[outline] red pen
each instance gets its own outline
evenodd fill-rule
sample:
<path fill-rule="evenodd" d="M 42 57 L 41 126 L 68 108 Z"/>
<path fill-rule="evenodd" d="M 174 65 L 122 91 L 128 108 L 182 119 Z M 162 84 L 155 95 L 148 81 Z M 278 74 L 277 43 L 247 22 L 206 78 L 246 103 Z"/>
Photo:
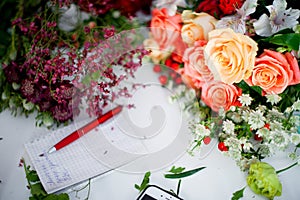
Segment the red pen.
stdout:
<path fill-rule="evenodd" d="M 48 152 L 49 154 L 59 150 L 78 139 L 79 138 L 98 126 L 98 125 L 103 123 L 108 120 L 115 115 L 121 112 L 123 107 L 121 106 L 117 106 L 117 107 L 105 113 L 99 117 L 87 124 L 80 128 L 76 130 L 72 133 L 66 137 L 64 138 L 48 150 Z M 42 156 L 43 154 L 39 155 Z"/>

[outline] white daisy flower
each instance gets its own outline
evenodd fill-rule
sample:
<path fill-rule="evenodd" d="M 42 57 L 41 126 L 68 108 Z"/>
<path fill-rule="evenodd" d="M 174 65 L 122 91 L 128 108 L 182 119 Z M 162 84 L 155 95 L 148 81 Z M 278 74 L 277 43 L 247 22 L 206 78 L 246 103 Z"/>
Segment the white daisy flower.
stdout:
<path fill-rule="evenodd" d="M 262 112 L 259 110 L 255 111 L 252 111 L 249 116 L 249 120 L 248 123 L 249 123 L 251 128 L 255 130 L 256 129 L 262 128 L 265 124 L 265 117 L 264 117 Z"/>
<path fill-rule="evenodd" d="M 239 113 L 235 112 L 228 114 L 228 116 L 233 122 L 238 123 L 242 122 L 242 117 Z"/>
<path fill-rule="evenodd" d="M 259 145 L 259 154 L 265 157 L 266 157 L 274 153 L 274 149 L 269 146 L 271 145 L 268 145 L 264 143 L 264 144 Z"/>
<path fill-rule="evenodd" d="M 242 94 L 238 99 L 243 106 L 249 106 L 251 103 L 253 99 L 251 98 L 249 94 Z"/>
<path fill-rule="evenodd" d="M 300 108 L 300 100 L 299 99 L 295 102 L 294 103 L 292 106 L 293 110 L 298 110 L 299 112 Z"/>
<path fill-rule="evenodd" d="M 267 102 L 269 102 L 273 105 L 277 104 L 281 99 L 281 97 L 279 95 L 275 94 L 268 94 L 267 96 L 266 94 Z"/>
<path fill-rule="evenodd" d="M 205 125 L 200 124 L 196 124 L 195 127 L 195 132 L 197 135 L 204 136 L 209 136 L 211 132 L 209 132 L 211 131 L 204 126 Z"/>
<path fill-rule="evenodd" d="M 266 36 L 266 37 L 270 36 L 279 31 L 288 28 L 292 28 L 298 24 L 298 19 L 300 14 L 300 10 L 298 9 L 294 9 L 290 8 L 286 10 L 287 4 L 288 3 L 284 0 L 274 0 L 273 5 L 267 6 L 266 7 L 271 15 L 269 17 L 265 14 L 262 15 L 257 21 L 253 23 L 254 28 L 257 34 L 261 36 Z"/>
<path fill-rule="evenodd" d="M 266 138 L 268 140 L 270 136 L 270 133 L 269 129 L 265 128 L 260 128 L 262 129 L 258 129 L 256 133 L 259 137 Z"/>
<path fill-rule="evenodd" d="M 232 121 L 227 119 L 227 120 L 223 122 L 222 128 L 225 133 L 228 134 L 232 135 L 234 134 L 234 130 L 235 126 L 233 122 Z"/>
<path fill-rule="evenodd" d="M 300 142 L 300 135 L 297 133 L 293 133 L 292 135 L 291 133 L 290 139 L 293 144 L 298 145 Z"/>
<path fill-rule="evenodd" d="M 272 121 L 274 122 L 270 122 L 270 129 L 273 130 L 282 130 L 283 128 L 283 127 L 282 123 L 281 123 L 277 121 Z"/>
<path fill-rule="evenodd" d="M 224 144 L 229 147 L 227 152 L 223 152 L 225 153 L 229 156 L 235 160 L 237 160 L 241 159 L 241 153 L 242 149 L 241 145 L 240 140 L 234 137 L 229 137 L 224 140 Z"/>
<path fill-rule="evenodd" d="M 288 145 L 290 140 L 289 139 L 289 135 L 285 132 L 287 131 L 279 130 L 275 130 L 270 132 L 272 139 L 270 143 L 275 145 L 276 146 L 280 149 L 282 150 L 286 148 Z"/>
<path fill-rule="evenodd" d="M 298 157 L 296 153 L 294 152 L 292 152 L 288 154 L 288 157 L 292 159 L 292 160 L 296 160 Z"/>
<path fill-rule="evenodd" d="M 259 105 L 257 108 L 258 111 L 259 109 L 262 113 L 266 113 L 265 112 L 267 109 L 268 108 L 264 105 Z"/>
<path fill-rule="evenodd" d="M 244 137 L 240 139 L 240 143 L 242 144 L 243 148 L 245 151 L 249 151 L 251 147 L 252 148 L 253 147 L 251 143 L 247 140 L 248 139 Z"/>
<path fill-rule="evenodd" d="M 267 116 L 267 118 L 271 121 L 275 121 L 275 120 L 279 121 L 285 118 L 284 114 L 276 109 L 277 108 L 272 108 L 272 110 L 269 110 Z"/>
<path fill-rule="evenodd" d="M 250 111 L 246 110 L 244 111 L 242 111 L 242 119 L 246 122 L 250 121 L 249 120 L 250 115 Z"/>

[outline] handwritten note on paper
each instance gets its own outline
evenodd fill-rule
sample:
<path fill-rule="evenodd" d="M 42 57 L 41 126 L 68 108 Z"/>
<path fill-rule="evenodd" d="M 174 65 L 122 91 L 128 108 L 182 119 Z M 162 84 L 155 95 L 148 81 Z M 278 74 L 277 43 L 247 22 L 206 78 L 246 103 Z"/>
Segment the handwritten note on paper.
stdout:
<path fill-rule="evenodd" d="M 37 172 L 44 187 L 48 193 L 52 193 L 81 182 L 88 179 L 99 175 L 121 166 L 137 158 L 137 156 L 132 154 L 127 154 L 115 148 L 112 148 L 110 143 L 106 139 L 103 133 L 114 135 L 116 140 L 118 138 L 119 130 L 117 129 L 113 129 L 114 123 L 109 123 L 111 124 L 102 126 L 100 130 L 94 130 L 60 150 L 51 154 L 45 153 L 49 148 L 76 129 L 75 125 L 62 128 L 50 133 L 47 135 L 25 144 L 25 148 L 28 154 L 33 166 Z M 86 138 L 90 137 L 94 138 L 97 134 L 97 140 L 93 142 L 92 146 L 88 146 L 91 144 L 85 142 Z M 136 145 L 128 143 L 127 146 L 134 146 Z M 94 156 L 101 153 L 102 157 Z M 43 152 L 45 156 L 38 156 Z"/>

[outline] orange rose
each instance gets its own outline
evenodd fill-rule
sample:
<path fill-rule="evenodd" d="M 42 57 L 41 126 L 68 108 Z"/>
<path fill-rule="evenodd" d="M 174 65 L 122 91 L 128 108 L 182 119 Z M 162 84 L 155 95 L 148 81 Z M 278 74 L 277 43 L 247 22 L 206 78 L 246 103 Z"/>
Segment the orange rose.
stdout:
<path fill-rule="evenodd" d="M 204 49 L 203 45 L 196 45 L 194 46 L 186 49 L 184 53 L 183 59 L 184 65 L 183 74 L 189 78 L 193 84 L 192 85 L 193 88 L 201 88 L 203 84 L 212 80 L 213 80 L 213 75 L 207 66 L 205 65 L 204 60 Z"/>
<path fill-rule="evenodd" d="M 241 89 L 236 87 L 233 85 L 229 85 L 224 83 L 220 81 L 216 81 L 214 80 L 203 85 L 202 88 L 201 98 L 203 102 L 207 105 L 213 110 L 217 112 L 218 110 L 222 108 L 225 110 L 229 110 L 230 107 L 239 105 L 238 98 L 242 93 Z"/>
<path fill-rule="evenodd" d="M 188 44 L 189 46 L 193 45 L 195 41 L 202 40 L 208 40 L 208 34 L 210 31 L 215 29 L 215 24 L 219 21 L 212 16 L 204 12 L 200 13 L 193 12 L 189 10 L 184 10 L 182 14 L 182 19 L 184 24 L 181 31 L 181 36 L 184 42 Z"/>
<path fill-rule="evenodd" d="M 264 53 L 259 56 L 256 60 L 255 66 L 253 70 L 252 75 L 246 82 L 252 86 L 254 85 L 259 86 L 268 94 L 280 94 L 285 90 L 287 86 L 296 84 L 300 83 L 300 73 L 298 63 L 295 57 L 294 57 L 288 52 L 284 54 L 277 52 L 269 50 L 264 50 Z"/>
<path fill-rule="evenodd" d="M 253 69 L 255 62 L 255 57 L 257 53 L 258 48 L 256 42 L 249 37 L 239 33 L 235 33 L 232 29 L 227 28 L 225 29 L 215 29 L 209 33 L 209 40 L 205 48 L 205 58 L 206 64 L 214 75 L 215 80 L 220 80 L 228 84 L 238 83 L 243 80 L 249 78 Z"/>

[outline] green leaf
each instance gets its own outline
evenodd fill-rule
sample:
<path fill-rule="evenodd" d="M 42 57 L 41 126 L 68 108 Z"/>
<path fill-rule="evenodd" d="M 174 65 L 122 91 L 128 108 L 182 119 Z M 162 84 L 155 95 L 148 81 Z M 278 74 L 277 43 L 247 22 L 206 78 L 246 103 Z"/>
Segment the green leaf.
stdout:
<path fill-rule="evenodd" d="M 202 170 L 203 169 L 207 168 L 205 167 L 202 167 L 198 168 L 184 172 L 175 174 L 165 174 L 164 176 L 165 178 L 174 179 L 182 178 L 190 176 Z"/>
<path fill-rule="evenodd" d="M 233 198 L 232 196 L 231 200 L 237 200 L 243 197 L 243 193 L 245 189 L 245 187 L 241 188 L 243 189 L 237 191 L 233 193 Z"/>
<path fill-rule="evenodd" d="M 148 172 L 146 172 L 143 179 L 141 184 L 140 185 L 136 184 L 134 185 L 136 189 L 140 191 L 140 192 L 144 190 L 148 185 L 150 181 L 150 177 L 151 173 L 149 170 Z"/>
<path fill-rule="evenodd" d="M 30 171 L 30 166 L 28 166 L 28 172 L 27 170 L 28 173 L 26 175 L 27 180 L 31 182 L 35 182 L 39 181 L 39 178 L 36 172 L 37 171 L 31 170 Z"/>
<path fill-rule="evenodd" d="M 69 200 L 69 196 L 65 193 L 61 193 L 63 194 L 56 194 L 58 195 L 54 194 L 50 194 L 46 196 L 47 197 L 42 200 Z"/>
<path fill-rule="evenodd" d="M 300 40 L 300 34 L 294 33 L 289 33 L 285 34 L 279 34 L 275 35 L 268 39 L 269 43 L 275 44 L 277 45 L 286 46 L 291 49 L 298 51 L 299 50 Z"/>
<path fill-rule="evenodd" d="M 242 81 L 236 85 L 244 91 L 248 91 L 250 87 L 249 86 L 245 81 Z"/>
<path fill-rule="evenodd" d="M 262 95 L 262 91 L 263 91 L 261 87 L 257 86 L 250 86 L 250 88 L 259 94 Z"/>
<path fill-rule="evenodd" d="M 47 194 L 44 189 L 41 183 L 38 183 L 30 185 L 31 193 L 33 196 L 38 196 L 42 195 L 43 196 L 47 195 Z"/>
<path fill-rule="evenodd" d="M 183 167 L 178 167 L 176 168 L 175 166 L 171 166 L 173 167 L 168 171 L 175 174 L 177 174 L 182 172 L 186 169 Z"/>

